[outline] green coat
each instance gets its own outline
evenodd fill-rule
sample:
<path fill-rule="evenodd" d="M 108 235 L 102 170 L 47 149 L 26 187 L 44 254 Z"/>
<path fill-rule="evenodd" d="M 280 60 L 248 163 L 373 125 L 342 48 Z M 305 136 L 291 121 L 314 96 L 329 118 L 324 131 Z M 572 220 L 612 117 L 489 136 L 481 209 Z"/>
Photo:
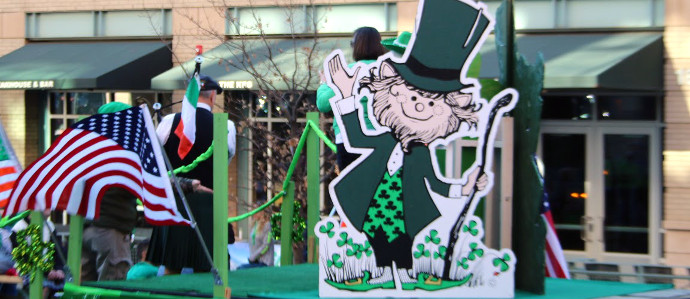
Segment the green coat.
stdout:
<path fill-rule="evenodd" d="M 387 169 L 387 163 L 394 148 L 399 141 L 395 139 L 393 133 L 388 132 L 375 136 L 367 136 L 363 134 L 356 111 L 342 115 L 344 130 L 351 146 L 357 148 L 370 148 L 374 149 L 372 153 L 365 157 L 363 161 L 357 165 L 352 164 L 353 168 L 346 174 L 342 174 L 334 184 L 333 188 L 340 206 L 348 219 L 355 228 L 361 231 L 370 203 L 383 176 Z M 425 179 L 428 180 L 431 190 L 443 196 L 448 196 L 451 184 L 442 181 L 437 178 L 433 169 L 431 156 L 428 147 L 421 144 L 415 144 L 410 147 L 410 151 L 404 155 L 402 168 L 403 206 L 406 233 L 413 239 L 419 231 L 440 216 L 439 212 L 426 187 Z"/>

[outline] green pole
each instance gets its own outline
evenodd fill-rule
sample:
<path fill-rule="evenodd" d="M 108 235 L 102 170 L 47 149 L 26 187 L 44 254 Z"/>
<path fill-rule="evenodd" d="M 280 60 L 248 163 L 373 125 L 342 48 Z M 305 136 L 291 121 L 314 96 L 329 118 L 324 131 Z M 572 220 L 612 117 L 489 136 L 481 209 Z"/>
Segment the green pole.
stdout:
<path fill-rule="evenodd" d="M 84 218 L 78 215 L 74 215 L 70 217 L 67 260 L 67 264 L 71 273 L 72 277 L 71 283 L 75 285 L 80 285 L 81 281 L 81 260 L 82 250 L 83 230 Z"/>
<path fill-rule="evenodd" d="M 214 127 L 213 134 L 214 138 L 213 159 L 213 228 L 213 260 L 216 268 L 222 281 L 222 285 L 214 285 L 213 292 L 214 298 L 229 298 L 230 292 L 228 285 L 228 224 L 227 220 L 228 216 L 228 157 L 227 134 L 227 123 L 228 117 L 227 113 L 214 113 Z"/>
<path fill-rule="evenodd" d="M 283 201 L 281 207 L 282 218 L 281 219 L 281 266 L 291 265 L 293 260 L 292 245 L 293 216 L 294 210 L 294 195 L 295 187 L 293 181 L 289 181 L 287 185 L 286 195 L 283 197 Z"/>
<path fill-rule="evenodd" d="M 34 279 L 30 282 L 29 293 L 31 299 L 43 299 L 43 279 L 44 281 L 43 273 L 40 272 L 40 270 L 34 270 L 39 272 L 34 274 Z M 33 211 L 35 212 L 31 212 L 31 225 L 38 225 L 39 229 L 39 235 L 43 236 L 43 220 L 42 222 L 43 217 L 41 212 L 37 212 Z"/>
<path fill-rule="evenodd" d="M 320 167 L 319 163 L 320 155 L 320 140 L 315 130 L 310 129 L 307 139 L 307 227 L 308 264 L 317 262 L 318 252 L 318 244 L 315 236 L 314 227 L 319 220 L 320 206 Z M 314 126 L 318 128 L 319 120 L 319 112 L 308 112 L 306 117 L 308 121 L 311 121 Z M 305 131 L 311 128 L 305 127 Z"/>

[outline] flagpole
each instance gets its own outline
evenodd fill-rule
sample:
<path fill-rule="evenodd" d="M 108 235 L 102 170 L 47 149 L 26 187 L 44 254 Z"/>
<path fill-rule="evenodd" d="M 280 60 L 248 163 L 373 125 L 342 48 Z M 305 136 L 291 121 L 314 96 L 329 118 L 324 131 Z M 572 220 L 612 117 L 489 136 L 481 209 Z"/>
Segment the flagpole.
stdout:
<path fill-rule="evenodd" d="M 173 168 L 171 163 L 163 146 L 161 145 L 162 152 L 167 168 L 171 170 L 170 173 L 173 179 L 174 184 L 177 192 L 178 193 L 190 219 L 191 225 L 195 232 L 200 242 L 203 249 L 204 253 L 210 264 L 212 266 L 211 271 L 214 277 L 214 283 L 217 285 L 222 285 L 222 280 L 219 275 L 217 268 L 216 268 L 210 253 L 198 228 L 197 223 L 193 215 L 190 207 L 183 192 L 178 180 L 176 176 L 172 170 Z"/>
<path fill-rule="evenodd" d="M 41 216 L 43 220 L 44 226 L 49 229 L 50 240 L 51 239 L 55 245 L 55 251 L 57 252 L 58 256 L 63 262 L 63 271 L 65 275 L 65 281 L 72 282 L 72 275 L 71 271 L 64 254 L 62 251 L 62 247 L 55 234 L 50 229 L 50 225 L 49 225 L 46 217 L 41 212 Z"/>

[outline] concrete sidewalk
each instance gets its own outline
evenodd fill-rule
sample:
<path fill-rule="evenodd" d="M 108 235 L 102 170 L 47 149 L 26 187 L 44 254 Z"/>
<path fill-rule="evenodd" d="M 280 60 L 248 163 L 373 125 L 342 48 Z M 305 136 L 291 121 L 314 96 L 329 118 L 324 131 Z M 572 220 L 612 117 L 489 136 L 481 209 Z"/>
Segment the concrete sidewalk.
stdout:
<path fill-rule="evenodd" d="M 666 290 L 661 290 L 645 292 L 635 293 L 627 295 L 621 296 L 600 297 L 597 299 L 648 299 L 652 298 L 667 299 L 690 299 L 690 290 L 674 289 L 670 289 Z"/>

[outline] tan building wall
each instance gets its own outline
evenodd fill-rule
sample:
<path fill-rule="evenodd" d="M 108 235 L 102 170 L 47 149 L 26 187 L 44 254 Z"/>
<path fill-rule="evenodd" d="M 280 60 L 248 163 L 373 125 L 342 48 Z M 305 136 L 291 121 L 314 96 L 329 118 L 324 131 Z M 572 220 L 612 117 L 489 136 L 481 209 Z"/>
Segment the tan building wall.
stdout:
<path fill-rule="evenodd" d="M 665 230 L 664 254 L 666 263 L 673 265 L 690 266 L 690 116 L 690 18 L 690 1 L 684 0 L 666 0 L 666 26 L 664 34 L 665 52 L 665 109 L 664 113 L 666 126 L 664 140 L 663 162 L 664 185 L 664 214 L 662 226 Z M 675 274 L 688 275 L 679 271 Z"/>

